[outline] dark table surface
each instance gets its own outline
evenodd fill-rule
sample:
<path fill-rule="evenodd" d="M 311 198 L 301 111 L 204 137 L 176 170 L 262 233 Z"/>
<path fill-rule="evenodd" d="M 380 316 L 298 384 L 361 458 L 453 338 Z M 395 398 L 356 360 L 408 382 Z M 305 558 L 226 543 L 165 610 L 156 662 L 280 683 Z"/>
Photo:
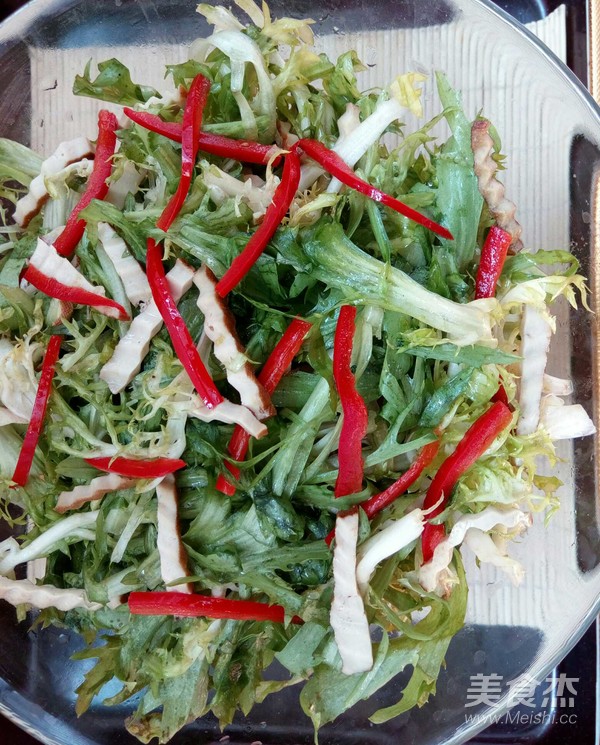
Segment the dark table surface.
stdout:
<path fill-rule="evenodd" d="M 585 0 L 562 0 L 569 8 L 568 19 L 568 32 L 570 40 L 578 39 L 579 43 L 570 43 L 568 61 L 570 68 L 586 83 L 587 61 L 585 51 Z M 520 21 L 525 22 L 542 17 L 561 4 L 561 0 L 497 0 L 497 4 L 515 15 Z M 0 745 L 35 745 L 38 741 L 25 733 L 8 720 L 0 716 Z M 580 643 L 566 659 L 564 664 L 572 670 L 579 669 L 582 653 L 590 664 L 594 662 L 595 632 L 592 627 Z M 569 732 L 562 730 L 539 745 L 596 745 L 594 735 L 589 739 L 573 730 Z M 25 4 L 25 0 L 0 0 L 0 21 Z M 494 745 L 494 741 L 485 737 L 478 742 Z M 515 743 L 504 741 L 504 745 L 515 745 Z M 596 665 L 592 664 L 592 669 L 587 673 L 593 673 Z"/>

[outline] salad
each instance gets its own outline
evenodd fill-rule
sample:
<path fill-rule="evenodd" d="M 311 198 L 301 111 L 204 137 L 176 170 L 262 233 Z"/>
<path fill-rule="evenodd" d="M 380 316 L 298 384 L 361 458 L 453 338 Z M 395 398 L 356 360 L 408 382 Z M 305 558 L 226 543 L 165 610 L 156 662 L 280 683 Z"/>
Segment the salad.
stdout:
<path fill-rule="evenodd" d="M 74 80 L 74 93 L 110 103 L 98 114 L 98 128 L 41 155 L 16 142 L 0 138 L 0 511 L 15 535 L 0 543 L 0 599 L 14 605 L 19 619 L 35 608 L 34 625 L 58 624 L 79 631 L 88 646 L 76 657 L 95 661 L 76 692 L 80 716 L 112 680 L 107 706 L 134 700 L 126 728 L 143 742 L 168 741 L 182 726 L 211 711 L 223 727 L 267 696 L 304 681 L 298 698 L 317 729 L 381 688 L 406 667 L 412 673 L 397 702 L 371 714 L 377 724 L 425 703 L 435 686 L 449 643 L 464 622 L 468 589 L 460 551 L 470 552 L 520 583 L 524 569 L 510 554 L 511 542 L 530 527 L 535 512 L 548 517 L 557 506 L 558 478 L 539 474 L 539 459 L 555 460 L 554 440 L 592 435 L 595 427 L 581 405 L 567 402 L 572 383 L 545 373 L 556 299 L 586 303 L 586 285 L 570 252 L 524 246 L 514 204 L 497 176 L 504 165 L 499 134 L 481 113 L 471 120 L 443 72 L 435 76 L 440 113 L 422 122 L 422 74 L 403 73 L 385 89 L 360 92 L 361 61 L 351 49 L 333 61 L 313 50 L 312 20 L 272 19 L 267 6 L 236 0 L 248 24 L 222 6 L 198 6 L 215 31 L 192 44 L 187 62 L 169 65 L 163 92 L 135 81 L 117 58 L 91 64 Z"/>

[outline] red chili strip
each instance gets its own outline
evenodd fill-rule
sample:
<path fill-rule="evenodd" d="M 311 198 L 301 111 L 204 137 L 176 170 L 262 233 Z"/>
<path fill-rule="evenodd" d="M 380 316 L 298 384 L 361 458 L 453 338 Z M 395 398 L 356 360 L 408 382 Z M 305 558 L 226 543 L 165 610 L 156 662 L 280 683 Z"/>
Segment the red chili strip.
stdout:
<path fill-rule="evenodd" d="M 334 337 L 333 362 L 333 375 L 343 411 L 343 419 L 338 450 L 339 469 L 334 491 L 336 498 L 359 492 L 362 488 L 364 467 L 362 455 L 362 440 L 366 432 L 368 421 L 368 413 L 363 399 L 356 389 L 356 381 L 351 369 L 351 361 L 355 329 L 356 307 L 347 305 L 341 307 Z"/>
<path fill-rule="evenodd" d="M 46 295 L 66 302 L 93 307 L 104 314 L 122 321 L 130 320 L 130 316 L 120 304 L 112 299 L 84 289 L 64 284 L 53 278 L 46 275 L 34 266 L 31 263 L 23 273 L 23 278 L 37 289 Z"/>
<path fill-rule="evenodd" d="M 480 417 L 471 425 L 454 451 L 441 465 L 431 482 L 424 501 L 423 509 L 427 510 L 438 504 L 428 516 L 428 520 L 442 513 L 448 504 L 453 490 L 458 480 L 485 452 L 496 438 L 512 422 L 512 411 L 501 401 L 497 401 Z M 424 563 L 430 561 L 437 546 L 445 536 L 445 528 L 443 524 L 433 525 L 427 522 L 422 535 L 422 550 Z"/>
<path fill-rule="evenodd" d="M 276 145 L 266 145 L 246 140 L 240 140 L 200 131 L 199 138 L 199 150 L 219 157 L 235 159 L 241 162 L 267 165 L 273 156 Z M 146 112 L 141 112 L 125 107 L 124 112 L 131 120 L 143 127 L 177 142 L 182 142 L 182 124 L 173 122 L 165 122 L 157 115 Z M 272 165 L 276 166 L 279 158 L 274 161 Z"/>
<path fill-rule="evenodd" d="M 374 495 L 360 505 L 370 519 L 390 505 L 400 496 L 405 493 L 410 486 L 420 477 L 425 468 L 431 464 L 438 452 L 440 444 L 439 440 L 436 440 L 423 447 L 423 448 L 415 460 L 406 472 L 384 491 Z"/>
<path fill-rule="evenodd" d="M 188 374 L 195 388 L 205 404 L 209 409 L 219 405 L 224 399 L 217 389 L 200 356 L 189 331 L 170 292 L 163 265 L 161 247 L 150 237 L 147 242 L 146 271 L 153 297 L 168 331 L 176 353 Z"/>
<path fill-rule="evenodd" d="M 240 462 L 245 459 L 249 446 L 250 436 L 238 425 L 236 425 L 227 447 L 227 451 L 234 461 Z M 217 479 L 216 484 L 216 489 L 222 493 L 231 496 L 236 493 L 236 487 L 232 482 L 228 480 L 224 474 L 220 474 Z M 230 461 L 225 459 L 224 465 L 234 479 L 238 482 L 240 475 L 240 468 Z"/>
<path fill-rule="evenodd" d="M 73 253 L 85 230 L 85 221 L 79 218 L 79 214 L 94 199 L 103 200 L 110 189 L 107 180 L 111 174 L 112 166 L 112 159 L 116 146 L 116 132 L 119 126 L 115 115 L 105 110 L 100 110 L 98 118 L 98 135 L 93 168 L 84 193 L 68 219 L 65 228 L 54 242 L 54 246 L 59 254 L 63 256 L 69 256 Z"/>
<path fill-rule="evenodd" d="M 309 322 L 299 318 L 294 318 L 282 336 L 273 349 L 258 375 L 258 381 L 263 384 L 269 394 L 273 393 L 279 383 L 289 368 L 294 358 L 300 350 L 304 339 L 313 325 Z"/>
<path fill-rule="evenodd" d="M 128 601 L 130 613 L 137 615 L 172 615 L 190 617 L 206 617 L 216 619 L 226 619 L 250 621 L 272 621 L 278 623 L 283 623 L 285 619 L 285 609 L 281 606 L 255 601 L 214 597 L 192 594 L 163 591 L 153 592 L 131 592 Z M 291 622 L 298 623 L 304 622 L 299 617 L 294 616 Z"/>
<path fill-rule="evenodd" d="M 299 149 L 322 166 L 329 173 L 347 186 L 392 209 L 446 239 L 453 241 L 453 237 L 449 230 L 417 211 L 359 178 L 356 174 L 337 153 L 316 140 L 308 139 L 301 139 L 293 146 L 294 150 Z"/>
<path fill-rule="evenodd" d="M 495 394 L 491 397 L 491 402 L 496 402 L 500 401 L 510 408 L 510 404 L 509 402 L 508 395 L 504 386 L 501 382 Z"/>
<path fill-rule="evenodd" d="M 495 296 L 496 286 L 504 265 L 508 249 L 513 240 L 513 236 L 498 226 L 492 226 L 487 235 L 481 251 L 481 255 L 475 283 L 475 299 L 488 298 Z"/>
<path fill-rule="evenodd" d="M 18 485 L 24 487 L 27 482 L 33 461 L 37 445 L 43 426 L 53 378 L 63 336 L 56 335 L 51 337 L 43 360 L 40 378 L 34 402 L 32 414 L 23 442 L 12 479 Z"/>
<path fill-rule="evenodd" d="M 160 246 L 152 239 L 148 237 L 147 244 L 146 270 L 153 297 L 168 331 L 176 353 L 207 408 L 218 406 L 224 400 L 216 387 L 201 358 L 185 323 L 170 292 L 166 278 Z M 193 80 L 189 90 L 183 116 L 182 135 L 182 175 L 177 189 L 157 222 L 157 227 L 165 231 L 169 228 L 181 209 L 190 187 L 198 151 L 198 138 L 202 123 L 203 112 L 210 87 L 210 80 L 199 74 Z"/>
<path fill-rule="evenodd" d="M 399 497 L 407 491 L 410 486 L 418 480 L 425 468 L 431 464 L 438 452 L 440 443 L 436 440 L 425 446 L 406 472 L 384 491 L 374 495 L 358 506 L 364 510 L 370 520 L 377 514 L 390 505 Z M 329 546 L 335 536 L 335 528 L 333 528 L 325 539 Z"/>
<path fill-rule="evenodd" d="M 125 457 L 96 457 L 84 459 L 88 464 L 100 470 L 131 478 L 159 478 L 172 473 L 186 466 L 185 460 L 167 458 L 145 459 L 133 459 Z"/>
<path fill-rule="evenodd" d="M 145 111 L 137 111 L 128 107 L 123 107 L 124 114 L 130 119 L 144 128 L 156 133 L 164 136 L 173 141 L 181 143 L 182 139 L 182 124 L 178 122 L 168 122 L 161 119 L 158 115 Z"/>
<path fill-rule="evenodd" d="M 304 339 L 312 325 L 308 322 L 296 317 L 290 324 L 272 351 L 257 377 L 258 382 L 262 384 L 269 395 L 271 395 L 288 369 L 292 361 L 301 348 Z M 250 435 L 240 426 L 236 425 L 228 446 L 228 452 L 235 461 L 242 462 L 247 453 L 250 439 Z M 217 479 L 216 488 L 223 493 L 232 496 L 237 488 L 221 474 Z M 225 466 L 235 479 L 239 479 L 240 469 L 229 461 L 225 461 Z"/>
<path fill-rule="evenodd" d="M 272 202 L 267 209 L 263 221 L 250 239 L 240 255 L 235 258 L 227 271 L 218 283 L 216 289 L 220 296 L 224 297 L 239 284 L 249 271 L 262 253 L 287 213 L 297 191 L 299 184 L 301 171 L 299 157 L 292 152 L 285 156 L 283 171 L 281 180 L 275 191 Z"/>
<path fill-rule="evenodd" d="M 157 227 L 166 232 L 182 208 L 192 182 L 193 171 L 197 157 L 199 146 L 199 136 L 202 124 L 203 113 L 210 87 L 210 81 L 199 73 L 192 82 L 188 94 L 184 111 L 181 137 L 182 147 L 182 155 L 181 178 L 177 189 L 157 222 Z"/>

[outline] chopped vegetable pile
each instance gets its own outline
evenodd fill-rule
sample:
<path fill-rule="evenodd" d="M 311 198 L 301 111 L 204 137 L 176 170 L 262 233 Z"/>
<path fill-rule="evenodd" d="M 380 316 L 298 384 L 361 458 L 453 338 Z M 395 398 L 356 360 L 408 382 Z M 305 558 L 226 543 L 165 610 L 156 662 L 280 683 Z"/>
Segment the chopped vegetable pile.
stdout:
<path fill-rule="evenodd" d="M 0 598 L 16 606 L 21 620 L 29 607 L 37 608 L 36 624 L 62 623 L 80 632 L 91 645 L 77 656 L 97 660 L 77 690 L 79 715 L 114 677 L 123 687 L 104 703 L 112 706 L 136 697 L 126 728 L 144 742 L 169 740 L 183 725 L 212 710 L 222 727 L 272 693 L 304 680 L 299 702 L 317 729 L 409 668 L 411 676 L 398 702 L 371 714 L 378 724 L 428 701 L 449 644 L 464 622 L 468 587 L 458 547 L 497 567 L 518 583 L 524 570 L 510 555 L 510 541 L 529 527 L 534 512 L 549 514 L 557 507 L 558 479 L 538 474 L 539 457 L 554 461 L 554 440 L 591 435 L 595 427 L 580 404 L 566 402 L 572 384 L 545 373 L 556 299 L 586 303 L 586 288 L 573 255 L 524 246 L 515 206 L 496 175 L 502 158 L 497 132 L 482 115 L 471 122 L 445 75 L 436 74 L 439 115 L 420 125 L 423 75 L 403 73 L 384 90 L 359 91 L 361 64 L 353 50 L 332 61 L 312 48 L 311 20 L 272 19 L 267 8 L 238 0 L 251 19 L 246 27 L 225 7 L 199 6 L 215 33 L 192 44 L 187 62 L 167 66 L 170 92 L 135 83 L 122 63 L 112 58 L 76 77 L 74 92 L 118 105 L 99 112 L 97 133 L 61 144 L 43 157 L 17 143 L 0 139 L 0 510 L 15 535 L 0 543 Z M 35 560 L 38 580 L 23 578 L 26 566 Z"/>

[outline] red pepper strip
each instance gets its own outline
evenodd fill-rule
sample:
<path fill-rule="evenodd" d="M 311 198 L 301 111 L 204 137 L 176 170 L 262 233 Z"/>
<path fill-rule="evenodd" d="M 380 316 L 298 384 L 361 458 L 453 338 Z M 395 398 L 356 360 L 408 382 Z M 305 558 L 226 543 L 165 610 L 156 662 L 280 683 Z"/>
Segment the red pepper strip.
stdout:
<path fill-rule="evenodd" d="M 423 509 L 427 510 L 439 502 L 438 506 L 428 515 L 428 519 L 434 518 L 444 510 L 449 502 L 452 491 L 458 480 L 485 452 L 496 438 L 512 421 L 512 412 L 503 402 L 497 401 L 480 417 L 471 425 L 454 451 L 441 465 L 431 483 L 424 501 Z M 436 545 L 446 536 L 444 524 L 434 525 L 427 523 L 422 536 L 423 562 L 431 561 Z"/>
<path fill-rule="evenodd" d="M 504 386 L 500 384 L 497 391 L 491 398 L 491 402 L 497 402 L 499 401 L 503 403 L 507 406 L 510 407 L 508 396 Z"/>
<path fill-rule="evenodd" d="M 199 136 L 202 124 L 203 112 L 210 87 L 210 81 L 199 73 L 191 83 L 187 98 L 183 116 L 183 123 L 181 131 L 182 157 L 181 178 L 177 189 L 157 222 L 157 227 L 166 232 L 179 213 L 182 207 L 191 185 L 193 172 L 199 149 Z"/>
<path fill-rule="evenodd" d="M 300 162 L 298 156 L 291 151 L 285 158 L 281 181 L 275 191 L 272 202 L 267 209 L 262 223 L 251 237 L 241 254 L 236 257 L 227 271 L 218 283 L 216 289 L 220 296 L 224 297 L 239 284 L 263 252 L 276 230 L 287 213 L 297 191 L 300 179 Z"/>
<path fill-rule="evenodd" d="M 97 308 L 99 311 L 123 321 L 129 320 L 130 316 L 122 306 L 114 300 L 88 290 L 64 284 L 53 278 L 46 275 L 30 263 L 21 277 L 46 295 L 63 301 Z M 106 313 L 104 309 L 114 309 L 115 314 Z"/>
<path fill-rule="evenodd" d="M 161 119 L 158 115 L 143 111 L 137 111 L 128 107 L 123 107 L 124 114 L 130 119 L 144 128 L 161 135 L 175 142 L 181 142 L 182 138 L 182 124 L 178 122 L 168 122 Z"/>
<path fill-rule="evenodd" d="M 187 372 L 194 386 L 206 406 L 210 409 L 220 404 L 224 400 L 215 385 L 199 355 L 197 348 L 170 292 L 163 265 L 161 247 L 150 237 L 147 241 L 146 271 L 153 298 L 170 335 L 176 354 Z"/>
<path fill-rule="evenodd" d="M 265 145 L 251 141 L 234 139 L 220 135 L 200 132 L 199 137 L 199 150 L 219 157 L 235 159 L 241 162 L 267 165 L 271 159 L 274 151 L 275 145 Z M 125 107 L 124 112 L 130 119 L 143 127 L 180 143 L 182 139 L 182 124 L 162 121 L 159 116 L 146 112 L 141 112 Z M 279 158 L 272 163 L 276 166 Z"/>
<path fill-rule="evenodd" d="M 424 447 L 409 468 L 400 478 L 384 491 L 374 495 L 365 502 L 360 505 L 370 519 L 394 502 L 398 497 L 405 493 L 410 486 L 419 478 L 423 471 L 434 459 L 438 452 L 440 444 L 439 440 L 435 440 Z"/>
<path fill-rule="evenodd" d="M 272 351 L 257 377 L 259 383 L 263 385 L 268 394 L 272 394 L 289 367 L 293 359 L 300 349 L 304 339 L 312 325 L 306 321 L 296 317 L 290 324 Z M 241 426 L 236 425 L 228 446 L 228 452 L 236 462 L 242 461 L 245 457 L 249 446 L 250 436 Z M 237 488 L 221 474 L 217 479 L 216 488 L 223 493 L 232 496 Z M 240 469 L 228 461 L 225 461 L 225 466 L 236 480 L 239 479 Z"/>
<path fill-rule="evenodd" d="M 289 368 L 294 358 L 299 351 L 306 335 L 311 328 L 312 324 L 300 318 L 294 318 L 282 336 L 273 349 L 258 375 L 258 380 L 271 395 Z"/>
<path fill-rule="evenodd" d="M 423 448 L 415 460 L 406 472 L 384 491 L 374 495 L 364 502 L 359 505 L 365 512 L 370 519 L 394 502 L 398 497 L 405 493 L 408 489 L 421 475 L 423 471 L 434 459 L 439 449 L 439 440 L 430 443 Z M 333 528 L 325 539 L 327 545 L 330 545 L 335 535 L 335 528 Z"/>
<path fill-rule="evenodd" d="M 422 544 L 423 562 L 426 563 L 432 559 L 436 548 L 444 539 L 446 534 L 444 525 L 440 524 L 434 525 L 430 523 L 426 523 L 421 538 Z"/>
<path fill-rule="evenodd" d="M 285 609 L 281 606 L 255 601 L 215 597 L 183 593 L 162 591 L 152 592 L 131 592 L 128 601 L 129 609 L 132 614 L 141 615 L 173 615 L 185 617 L 207 617 L 215 619 L 227 619 L 253 621 L 272 621 L 278 623 L 283 623 L 285 619 Z M 292 621 L 296 623 L 303 623 L 302 619 L 294 615 Z"/>
<path fill-rule="evenodd" d="M 232 459 L 239 462 L 245 458 L 249 445 L 250 436 L 237 424 L 227 447 L 228 452 Z M 216 480 L 216 489 L 220 492 L 232 497 L 236 491 L 236 486 L 232 483 L 221 473 Z M 239 481 L 240 473 L 240 469 L 230 461 L 225 460 L 224 465 L 234 479 Z"/>
<path fill-rule="evenodd" d="M 481 253 L 480 261 L 476 277 L 475 288 L 475 299 L 494 297 L 497 282 L 501 274 L 506 257 L 508 249 L 513 239 L 512 235 L 498 226 L 492 226 L 487 235 Z"/>
<path fill-rule="evenodd" d="M 147 243 L 146 270 L 153 297 L 168 331 L 176 353 L 204 403 L 209 409 L 219 405 L 224 400 L 211 378 L 200 356 L 187 327 L 170 292 L 163 265 L 161 249 L 153 239 L 148 238 Z M 182 174 L 177 190 L 167 205 L 157 223 L 158 227 L 166 232 L 179 212 L 188 193 L 198 150 L 198 137 L 202 123 L 203 110 L 210 87 L 210 80 L 199 74 L 193 80 L 189 90 L 183 117 L 182 134 Z"/>
<path fill-rule="evenodd" d="M 26 485 L 43 425 L 56 364 L 59 355 L 62 336 L 57 335 L 51 337 L 43 360 L 40 378 L 33 407 L 32 415 L 25 436 L 13 475 L 12 481 L 22 487 Z"/>
<path fill-rule="evenodd" d="M 159 478 L 165 476 L 185 467 L 186 463 L 180 459 L 165 458 L 145 459 L 132 459 L 124 457 L 96 457 L 84 459 L 88 464 L 100 470 L 131 478 Z"/>
<path fill-rule="evenodd" d="M 54 242 L 54 246 L 59 254 L 63 256 L 69 256 L 73 253 L 85 230 L 85 221 L 80 219 L 77 215 L 95 199 L 103 200 L 109 189 L 107 182 L 112 170 L 112 158 L 114 154 L 117 140 L 116 133 L 119 126 L 115 115 L 105 110 L 100 110 L 98 118 L 98 135 L 93 168 L 84 193 L 68 219 L 65 228 Z"/>
<path fill-rule="evenodd" d="M 348 187 L 365 195 L 374 201 L 379 202 L 423 226 L 435 233 L 449 240 L 454 240 L 449 230 L 400 201 L 362 180 L 356 174 L 337 153 L 316 140 L 308 139 L 301 139 L 293 146 L 293 150 L 299 149 L 318 163 L 332 175 Z"/>
<path fill-rule="evenodd" d="M 339 469 L 334 491 L 335 498 L 359 492 L 362 488 L 363 474 L 362 441 L 367 429 L 368 417 L 366 406 L 356 387 L 355 378 L 351 369 L 351 361 L 355 328 L 356 307 L 346 305 L 341 307 L 334 337 L 333 364 L 333 373 L 343 412 L 343 419 L 338 450 Z"/>

